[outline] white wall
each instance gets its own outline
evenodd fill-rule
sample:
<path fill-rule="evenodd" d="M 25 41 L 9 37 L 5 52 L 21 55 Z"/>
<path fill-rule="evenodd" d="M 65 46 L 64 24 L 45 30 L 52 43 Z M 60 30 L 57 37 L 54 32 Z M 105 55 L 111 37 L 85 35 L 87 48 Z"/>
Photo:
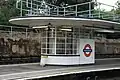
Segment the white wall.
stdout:
<path fill-rule="evenodd" d="M 80 50 L 79 49 L 80 56 L 80 64 L 91 64 L 95 63 L 95 44 L 93 39 L 80 39 L 80 46 L 79 44 L 80 48 L 79 46 Z M 85 46 L 85 45 L 89 44 L 91 47 L 92 51 L 89 57 L 85 55 L 83 50 Z M 86 54 L 89 54 L 89 52 L 86 52 Z M 89 49 L 89 47 L 85 48 L 88 49 Z"/>

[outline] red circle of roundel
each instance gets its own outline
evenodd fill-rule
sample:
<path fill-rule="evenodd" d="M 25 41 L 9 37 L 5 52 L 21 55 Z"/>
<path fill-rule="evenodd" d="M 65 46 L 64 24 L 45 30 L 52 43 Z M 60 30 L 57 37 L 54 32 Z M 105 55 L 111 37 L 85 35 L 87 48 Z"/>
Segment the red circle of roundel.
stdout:
<path fill-rule="evenodd" d="M 91 55 L 92 51 L 92 49 L 90 45 L 88 44 L 86 44 L 83 50 L 85 56 L 88 57 Z M 87 49 L 88 46 L 89 49 Z M 88 55 L 87 53 L 88 51 Z"/>

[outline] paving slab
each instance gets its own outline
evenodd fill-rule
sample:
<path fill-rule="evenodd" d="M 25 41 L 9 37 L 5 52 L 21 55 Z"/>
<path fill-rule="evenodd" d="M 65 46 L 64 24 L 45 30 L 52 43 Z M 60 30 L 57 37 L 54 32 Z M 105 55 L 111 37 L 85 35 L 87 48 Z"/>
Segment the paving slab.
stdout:
<path fill-rule="evenodd" d="M 120 59 L 118 58 L 114 59 L 110 58 L 112 59 L 100 59 L 96 60 L 96 63 L 92 65 L 88 65 L 74 66 L 47 66 L 43 67 L 39 65 L 39 63 L 22 64 L 8 65 L 1 65 L 0 68 L 0 80 L 4 80 L 15 79 L 13 80 L 22 79 L 29 79 L 42 78 L 54 76 L 66 75 L 70 74 L 81 73 L 89 72 L 100 71 L 109 70 L 116 69 L 120 69 Z"/>

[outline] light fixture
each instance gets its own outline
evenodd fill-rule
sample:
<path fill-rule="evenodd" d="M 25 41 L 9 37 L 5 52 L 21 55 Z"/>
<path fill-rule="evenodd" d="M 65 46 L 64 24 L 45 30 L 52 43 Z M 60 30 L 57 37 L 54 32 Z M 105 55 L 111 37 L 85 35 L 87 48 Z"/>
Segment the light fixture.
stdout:
<path fill-rule="evenodd" d="M 101 28 L 91 27 L 86 27 L 84 28 L 89 29 L 96 30 Z"/>
<path fill-rule="evenodd" d="M 113 33 L 116 32 L 112 30 L 100 29 L 95 31 L 100 32 L 109 33 Z"/>
<path fill-rule="evenodd" d="M 72 31 L 72 29 L 61 29 L 59 30 L 66 31 Z"/>
<path fill-rule="evenodd" d="M 31 27 L 35 29 L 44 28 L 48 28 L 48 26 L 34 26 L 36 27 Z"/>

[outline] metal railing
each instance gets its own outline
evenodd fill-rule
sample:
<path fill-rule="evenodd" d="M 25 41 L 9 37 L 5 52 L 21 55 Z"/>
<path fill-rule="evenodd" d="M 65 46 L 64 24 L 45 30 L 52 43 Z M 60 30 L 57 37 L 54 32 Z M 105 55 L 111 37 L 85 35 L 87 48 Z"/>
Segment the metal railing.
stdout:
<path fill-rule="evenodd" d="M 57 6 L 50 4 L 46 3 L 44 0 L 42 1 L 34 0 L 36 1 L 30 0 L 18 0 L 16 3 L 16 8 L 20 10 L 20 16 L 69 16 L 78 17 L 93 18 L 105 19 L 110 20 L 119 21 L 119 17 L 115 12 L 116 8 L 117 7 L 106 4 L 98 2 L 94 2 L 94 1 L 83 3 L 74 5 L 62 6 L 64 7 Z M 101 8 L 104 8 L 100 6 L 105 6 L 111 8 L 111 11 L 106 11 Z M 83 10 L 83 9 L 86 5 L 87 9 Z"/>

